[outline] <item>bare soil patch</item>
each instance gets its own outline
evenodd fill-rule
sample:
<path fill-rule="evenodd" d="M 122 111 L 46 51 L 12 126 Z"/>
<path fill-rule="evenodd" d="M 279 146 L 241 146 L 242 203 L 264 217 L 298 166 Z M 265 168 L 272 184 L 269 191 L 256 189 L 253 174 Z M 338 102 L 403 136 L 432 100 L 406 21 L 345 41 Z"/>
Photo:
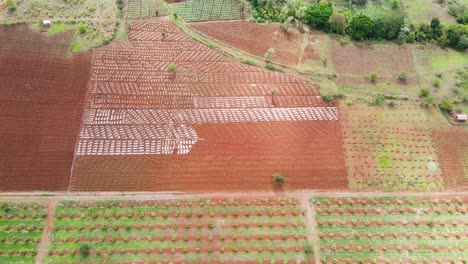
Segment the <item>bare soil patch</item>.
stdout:
<path fill-rule="evenodd" d="M 263 57 L 266 52 L 272 47 L 275 51 L 274 55 L 271 57 L 271 61 L 288 65 L 296 65 L 300 58 L 302 38 L 302 34 L 294 31 L 287 32 L 274 25 L 265 25 L 244 21 L 234 21 L 232 22 L 217 22 L 195 23 L 191 24 L 191 27 L 205 35 L 219 41 L 257 56 Z"/>
<path fill-rule="evenodd" d="M 460 187 L 462 188 L 468 186 L 468 142 L 466 139 L 468 135 L 468 129 L 465 127 L 452 127 L 448 129 L 440 128 L 434 129 L 432 134 L 434 139 L 444 177 L 447 187 L 454 188 Z"/>
<path fill-rule="evenodd" d="M 33 32 L 26 27 L 0 27 L 0 88 L 2 92 L 0 96 L 0 166 L 0 190 L 18 191 L 35 190 L 67 190 L 72 162 L 89 72 L 91 57 L 91 53 L 83 53 L 79 55 L 69 55 L 67 52 L 73 33 L 58 34 L 52 37 L 47 37 L 39 33 Z"/>
<path fill-rule="evenodd" d="M 370 72 L 375 72 L 382 77 L 397 77 L 403 71 L 409 74 L 415 74 L 415 69 L 412 57 L 412 50 L 408 47 L 399 47 L 395 45 L 390 45 L 374 46 L 370 48 L 334 44 L 331 50 L 331 54 L 334 66 L 337 74 L 346 74 L 360 76 L 369 76 Z"/>

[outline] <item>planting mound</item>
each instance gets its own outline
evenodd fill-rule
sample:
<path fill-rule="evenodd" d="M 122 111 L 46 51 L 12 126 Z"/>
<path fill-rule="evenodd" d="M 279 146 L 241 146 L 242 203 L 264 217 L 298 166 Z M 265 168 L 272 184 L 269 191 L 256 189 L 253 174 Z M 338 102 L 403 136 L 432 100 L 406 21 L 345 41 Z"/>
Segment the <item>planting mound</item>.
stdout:
<path fill-rule="evenodd" d="M 69 44 L 74 32 L 68 32 L 49 37 L 31 31 L 26 27 L 0 27 L 0 125 L 0 190 L 66 190 L 68 186 L 74 150 L 78 132 L 91 59 L 91 54 L 85 53 L 78 55 L 67 54 Z"/>
<path fill-rule="evenodd" d="M 298 64 L 301 51 L 302 35 L 297 32 L 287 32 L 273 25 L 265 25 L 244 21 L 230 21 L 228 22 L 215 22 L 193 23 L 191 27 L 209 37 L 257 56 L 263 57 L 266 52 L 272 47 L 275 51 L 271 57 L 271 60 L 282 64 L 293 65 Z M 313 50 L 310 51 L 313 55 Z"/>
<path fill-rule="evenodd" d="M 263 189 L 276 187 L 271 177 L 276 171 L 287 177 L 285 188 L 344 188 L 346 184 L 346 169 L 344 161 L 338 110 L 335 104 L 323 102 L 317 89 L 305 82 L 286 75 L 236 62 L 219 54 L 189 37 L 168 22 L 157 21 L 134 23 L 129 34 L 129 41 L 118 42 L 95 51 L 84 116 L 77 146 L 71 185 L 72 190 L 190 190 Z M 167 70 L 171 64 L 177 69 Z"/>
<path fill-rule="evenodd" d="M 453 127 L 449 129 L 437 129 L 433 131 L 433 136 L 440 161 L 442 170 L 444 174 L 446 186 L 448 187 L 455 188 L 459 187 L 464 188 L 468 187 L 468 141 L 466 140 L 468 136 L 468 129 L 465 127 Z"/>

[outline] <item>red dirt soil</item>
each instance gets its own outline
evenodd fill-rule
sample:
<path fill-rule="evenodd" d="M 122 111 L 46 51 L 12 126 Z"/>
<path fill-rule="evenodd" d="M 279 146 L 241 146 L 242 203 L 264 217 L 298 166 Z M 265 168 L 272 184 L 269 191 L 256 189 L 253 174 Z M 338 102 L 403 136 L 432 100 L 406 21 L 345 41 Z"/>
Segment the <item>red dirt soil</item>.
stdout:
<path fill-rule="evenodd" d="M 331 49 L 331 55 L 335 69 L 338 74 L 348 74 L 360 76 L 368 76 L 372 72 L 376 72 L 381 77 L 398 77 L 403 70 L 409 74 L 415 73 L 415 68 L 412 59 L 413 57 L 411 49 L 406 47 L 401 48 L 395 45 L 388 45 L 380 47 L 366 48 L 354 47 L 335 44 Z"/>
<path fill-rule="evenodd" d="M 0 125 L 0 191 L 48 190 L 53 191 L 67 190 L 83 104 L 90 67 L 91 53 L 83 53 L 79 55 L 68 55 L 68 46 L 73 36 L 73 32 L 67 32 L 48 37 L 39 33 L 30 31 L 25 25 L 17 27 L 0 27 Z"/>
<path fill-rule="evenodd" d="M 263 25 L 251 22 L 243 21 L 231 21 L 227 22 L 213 22 L 193 23 L 189 25 L 194 29 L 209 37 L 229 45 L 257 56 L 263 57 L 270 47 L 275 49 L 275 54 L 271 57 L 271 61 L 289 65 L 295 65 L 298 63 L 301 51 L 302 35 L 296 31 L 287 33 L 276 26 L 272 25 Z"/>
<path fill-rule="evenodd" d="M 468 129 L 465 127 L 451 127 L 447 130 L 442 128 L 433 130 L 432 136 L 433 136 L 439 159 L 443 173 L 446 187 L 453 188 L 464 188 L 468 187 L 468 141 L 466 140 L 468 136 Z"/>
<path fill-rule="evenodd" d="M 302 115 L 288 121 L 282 114 L 295 109 L 336 109 L 334 104 L 322 101 L 316 88 L 302 81 L 286 75 L 237 62 L 221 55 L 184 34 L 169 22 L 156 21 L 134 23 L 129 33 L 129 41 L 118 42 L 95 51 L 82 128 L 90 129 L 81 132 L 78 144 L 88 142 L 76 156 L 71 183 L 71 191 L 100 191 L 123 190 L 129 191 L 192 190 L 235 190 L 276 188 L 271 177 L 276 171 L 286 176 L 286 189 L 327 188 L 346 188 L 347 182 L 339 118 L 311 119 Z M 192 140 L 196 136 L 197 140 L 184 155 L 179 152 L 184 146 L 179 145 L 174 149 L 171 143 Z M 160 143 L 163 154 L 154 154 L 152 146 Z M 174 73 L 167 70 L 169 63 L 174 63 L 178 67 Z M 186 128 L 190 132 L 178 138 Z M 277 95 L 271 96 L 272 89 L 277 90 Z M 196 115 L 210 111 L 208 116 Z M 267 117 L 270 111 L 278 111 Z M 110 151 L 115 151 L 116 155 L 109 155 Z"/>

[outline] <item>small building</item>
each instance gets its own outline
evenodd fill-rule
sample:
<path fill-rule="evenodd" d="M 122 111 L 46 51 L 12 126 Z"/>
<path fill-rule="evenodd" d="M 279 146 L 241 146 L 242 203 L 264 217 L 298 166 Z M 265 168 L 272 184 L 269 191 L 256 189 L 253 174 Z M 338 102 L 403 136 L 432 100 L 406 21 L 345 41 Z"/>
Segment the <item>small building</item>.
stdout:
<path fill-rule="evenodd" d="M 468 120 L 468 118 L 466 114 L 457 114 L 456 116 L 456 120 L 459 121 L 463 122 Z"/>
<path fill-rule="evenodd" d="M 45 27 L 50 27 L 51 25 L 51 20 L 43 20 L 43 24 L 41 24 Z"/>

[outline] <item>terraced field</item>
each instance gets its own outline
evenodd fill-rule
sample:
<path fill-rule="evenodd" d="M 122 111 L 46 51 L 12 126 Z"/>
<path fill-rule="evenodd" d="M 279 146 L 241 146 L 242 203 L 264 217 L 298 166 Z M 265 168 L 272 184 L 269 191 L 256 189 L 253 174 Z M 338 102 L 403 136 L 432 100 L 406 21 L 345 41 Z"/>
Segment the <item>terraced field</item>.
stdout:
<path fill-rule="evenodd" d="M 389 197 L 379 198 L 326 198 L 320 197 L 312 199 L 312 205 L 315 209 L 319 235 L 320 239 L 321 257 L 323 263 L 398 263 L 402 262 L 407 263 L 464 263 L 468 257 L 468 224 L 466 215 L 468 207 L 468 199 L 455 197 L 443 199 Z"/>
<path fill-rule="evenodd" d="M 88 191 L 95 190 L 155 191 L 160 190 L 233 190 L 262 189 L 345 188 L 347 184 L 338 108 L 335 102 L 324 102 L 317 88 L 298 78 L 235 61 L 194 40 L 171 23 L 162 20 L 134 22 L 128 34 L 129 40 L 117 42 L 95 51 L 82 124 L 77 145 L 70 190 Z M 288 179 L 284 185 L 280 186 L 272 180 L 275 173 L 281 174 Z M 167 70 L 171 65 L 176 67 L 175 71 Z"/>
<path fill-rule="evenodd" d="M 129 18 L 140 18 L 167 16 L 170 12 L 164 5 L 163 0 L 129 0 L 127 8 L 126 15 Z"/>
<path fill-rule="evenodd" d="M 249 17 L 249 10 L 248 5 L 241 0 L 191 0 L 179 3 L 176 3 L 172 5 L 178 15 L 183 19 L 188 22 L 206 21 L 213 20 L 234 20 L 245 19 Z"/>
<path fill-rule="evenodd" d="M 39 202 L 14 202 L 0 201 L 0 263 L 35 263 L 35 258 L 37 254 L 38 246 L 41 239 L 43 229 L 44 229 L 46 215 L 46 204 Z"/>
<path fill-rule="evenodd" d="M 184 263 L 220 263 L 234 260 L 246 263 L 309 263 L 313 256 L 308 239 L 309 232 L 305 226 L 302 209 L 298 205 L 298 200 L 288 198 L 253 199 L 214 199 L 167 201 L 96 201 L 84 202 L 62 201 L 56 210 L 56 218 L 52 235 L 52 243 L 49 247 L 49 253 L 46 259 L 47 263 L 94 262 L 107 261 L 112 262 L 159 261 L 163 263 L 176 262 L 184 260 Z M 85 244 L 90 248 L 89 255 L 85 255 L 80 249 Z"/>

